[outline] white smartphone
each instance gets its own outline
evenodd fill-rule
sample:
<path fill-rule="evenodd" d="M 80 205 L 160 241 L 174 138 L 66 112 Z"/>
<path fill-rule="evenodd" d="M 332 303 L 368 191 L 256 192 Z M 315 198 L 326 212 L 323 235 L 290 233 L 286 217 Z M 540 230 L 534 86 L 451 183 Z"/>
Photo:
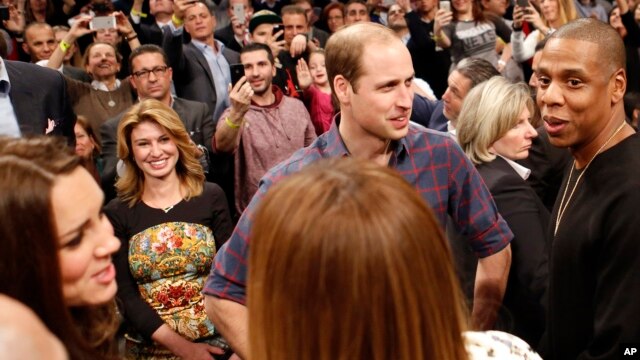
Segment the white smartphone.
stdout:
<path fill-rule="evenodd" d="M 233 13 L 236 18 L 239 22 L 239 23 L 244 24 L 245 22 L 245 13 L 244 4 L 240 4 L 236 3 L 237 4 L 233 4 Z"/>
<path fill-rule="evenodd" d="M 439 8 L 441 9 L 445 9 L 447 11 L 451 11 L 451 5 L 450 1 L 439 1 Z"/>
<path fill-rule="evenodd" d="M 115 16 L 102 16 L 100 17 L 94 17 L 91 21 L 89 25 L 89 28 L 93 30 L 103 29 L 110 28 L 116 28 L 116 21 Z"/>

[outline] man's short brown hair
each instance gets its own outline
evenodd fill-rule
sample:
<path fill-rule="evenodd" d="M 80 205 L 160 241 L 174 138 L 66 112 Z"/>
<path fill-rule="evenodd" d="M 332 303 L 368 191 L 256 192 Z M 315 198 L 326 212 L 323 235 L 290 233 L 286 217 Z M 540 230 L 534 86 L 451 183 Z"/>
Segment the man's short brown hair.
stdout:
<path fill-rule="evenodd" d="M 400 41 L 391 30 L 382 25 L 368 22 L 369 23 L 359 23 L 348 26 L 341 29 L 332 35 L 328 40 L 325 51 L 325 58 L 326 68 L 331 88 L 335 95 L 335 91 L 333 82 L 336 75 L 342 75 L 351 85 L 354 92 L 356 92 L 358 81 L 363 74 L 362 61 L 367 46 L 379 44 L 381 43 L 386 44 L 396 41 Z"/>

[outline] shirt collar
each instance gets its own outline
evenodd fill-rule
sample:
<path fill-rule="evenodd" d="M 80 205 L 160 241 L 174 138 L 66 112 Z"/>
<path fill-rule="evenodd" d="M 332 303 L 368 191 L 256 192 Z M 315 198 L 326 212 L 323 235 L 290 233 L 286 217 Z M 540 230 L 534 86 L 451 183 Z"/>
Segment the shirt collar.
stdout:
<path fill-rule="evenodd" d="M 171 25 L 169 24 L 173 21 L 171 20 L 170 20 L 165 23 L 161 23 L 163 22 L 156 21 L 156 23 L 160 29 L 163 29 L 165 25 L 166 26 Z"/>
<path fill-rule="evenodd" d="M 109 90 L 107 86 L 104 83 L 97 80 L 93 80 L 91 83 L 92 88 L 96 90 L 107 91 L 111 91 L 113 90 Z M 116 78 L 115 83 L 115 88 L 114 90 L 119 88 L 121 84 L 120 80 Z"/>
<path fill-rule="evenodd" d="M 340 115 L 339 113 L 334 116 L 334 120 L 329 130 L 325 134 L 325 152 L 327 152 L 329 156 L 333 157 L 344 156 L 349 156 L 350 154 L 339 132 Z M 392 162 L 396 161 L 402 156 L 409 153 L 409 145 L 406 136 L 392 143 L 394 155 L 390 161 Z M 409 128 L 410 132 L 415 130 L 410 123 Z"/>
<path fill-rule="evenodd" d="M 11 86 L 10 81 L 6 67 L 4 62 L 0 57 L 0 93 L 7 94 L 9 94 Z"/>
<path fill-rule="evenodd" d="M 496 155 L 504 159 L 516 172 L 523 180 L 525 180 L 530 176 L 531 170 L 511 160 L 500 155 Z"/>
<path fill-rule="evenodd" d="M 457 143 L 457 132 L 456 128 L 452 123 L 451 121 L 447 121 L 447 132 L 453 136 Z"/>
<path fill-rule="evenodd" d="M 204 52 L 207 48 L 211 47 L 209 45 L 203 42 L 193 39 L 192 38 L 192 43 L 202 52 Z M 217 49 L 216 53 L 221 53 L 224 49 L 225 48 L 223 43 L 216 39 L 214 39 Z"/>

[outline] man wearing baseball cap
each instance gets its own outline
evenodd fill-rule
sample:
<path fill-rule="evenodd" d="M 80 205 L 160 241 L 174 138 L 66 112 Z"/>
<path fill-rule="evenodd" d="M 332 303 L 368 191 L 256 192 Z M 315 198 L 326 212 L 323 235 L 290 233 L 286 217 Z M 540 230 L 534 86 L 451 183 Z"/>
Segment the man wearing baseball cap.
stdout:
<path fill-rule="evenodd" d="M 275 59 L 276 73 L 273 79 L 273 84 L 278 86 L 286 96 L 291 96 L 290 90 L 294 88 L 293 84 L 288 84 L 286 74 L 278 60 L 278 54 L 282 51 L 286 50 L 281 17 L 269 10 L 261 10 L 253 14 L 249 23 L 250 40 L 254 43 L 261 43 L 269 46 Z M 274 33 L 274 27 L 276 31 Z"/>

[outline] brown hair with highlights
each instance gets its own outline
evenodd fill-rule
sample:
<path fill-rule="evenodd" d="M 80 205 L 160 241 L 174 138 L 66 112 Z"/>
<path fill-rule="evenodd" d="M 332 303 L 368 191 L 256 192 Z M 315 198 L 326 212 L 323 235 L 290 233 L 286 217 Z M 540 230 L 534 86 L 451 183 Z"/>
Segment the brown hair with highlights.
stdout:
<path fill-rule="evenodd" d="M 116 189 L 119 197 L 131 207 L 141 200 L 144 188 L 144 174 L 135 161 L 132 149 L 131 134 L 134 128 L 144 122 L 156 123 L 166 130 L 179 151 L 179 157 L 176 167 L 177 174 L 185 191 L 185 199 L 188 200 L 201 194 L 203 190 L 205 179 L 204 171 L 196 156 L 197 147 L 192 141 L 184 125 L 175 111 L 167 105 L 155 99 L 145 99 L 132 107 L 122 118 L 118 127 L 117 135 L 117 150 L 118 158 L 122 159 L 125 165 L 125 171 L 116 183 Z"/>
<path fill-rule="evenodd" d="M 255 215 L 251 235 L 251 250 L 249 255 L 248 298 L 250 351 L 253 358 L 268 360 L 293 359 L 312 360 L 347 359 L 467 359 L 461 334 L 465 328 L 462 301 L 448 246 L 439 224 L 426 204 L 413 187 L 396 172 L 373 163 L 349 158 L 337 158 L 318 162 L 280 182 L 268 191 Z"/>

